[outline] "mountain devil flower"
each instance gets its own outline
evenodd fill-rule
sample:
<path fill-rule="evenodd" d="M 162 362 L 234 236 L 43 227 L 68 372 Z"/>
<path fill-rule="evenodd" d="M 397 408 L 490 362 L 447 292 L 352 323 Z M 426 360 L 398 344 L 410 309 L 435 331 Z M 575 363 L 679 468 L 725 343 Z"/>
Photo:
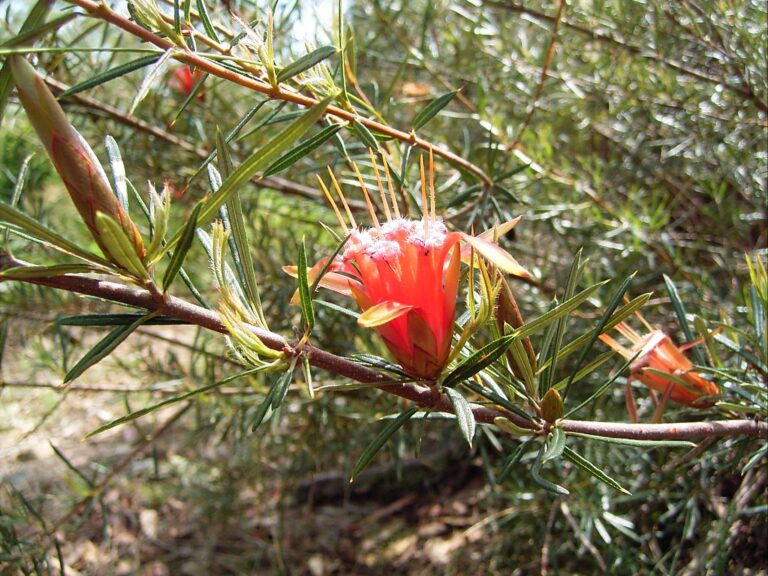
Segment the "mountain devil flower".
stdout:
<path fill-rule="evenodd" d="M 182 66 L 173 70 L 172 74 L 168 82 L 168 86 L 186 96 L 190 95 L 197 84 L 203 77 L 203 72 L 198 69 L 193 70 L 190 66 Z M 204 98 L 204 92 L 202 86 L 196 97 L 202 101 Z"/>
<path fill-rule="evenodd" d="M 358 226 L 334 175 L 329 169 L 331 180 L 351 226 L 344 220 L 337 204 L 322 179 L 318 177 L 322 190 L 348 238 L 342 253 L 332 261 L 319 285 L 354 298 L 362 312 L 358 320 L 359 325 L 376 330 L 395 359 L 409 375 L 422 380 L 435 380 L 444 369 L 450 356 L 461 262 L 468 259 L 472 249 L 503 271 L 521 277 L 530 277 L 511 255 L 492 242 L 516 225 L 520 217 L 477 236 L 449 230 L 441 219 L 435 216 L 435 200 L 432 155 L 429 164 L 429 201 L 423 159 L 421 165 L 422 202 L 423 212 L 421 219 L 408 219 L 400 215 L 387 164 L 384 159 L 384 169 L 389 190 L 388 200 L 375 156 L 370 154 L 386 221 L 380 222 L 359 170 L 353 165 L 367 204 L 372 223 L 370 229 Z M 326 265 L 327 259 L 319 262 L 307 274 L 312 282 Z M 296 275 L 296 266 L 283 268 L 288 274 Z"/>
<path fill-rule="evenodd" d="M 713 382 L 705 379 L 695 370 L 693 365 L 682 351 L 696 343 L 692 343 L 678 347 L 667 334 L 651 327 L 641 316 L 643 322 L 649 330 L 648 334 L 642 336 L 624 322 L 618 324 L 615 329 L 633 344 L 631 348 L 624 347 L 611 337 L 605 334 L 600 335 L 601 340 L 625 358 L 630 359 L 636 356 L 630 367 L 629 381 L 635 379 L 642 382 L 652 390 L 664 395 L 668 394 L 669 400 L 694 407 L 705 407 L 712 404 L 700 401 L 704 397 L 719 393 L 719 387 Z"/>

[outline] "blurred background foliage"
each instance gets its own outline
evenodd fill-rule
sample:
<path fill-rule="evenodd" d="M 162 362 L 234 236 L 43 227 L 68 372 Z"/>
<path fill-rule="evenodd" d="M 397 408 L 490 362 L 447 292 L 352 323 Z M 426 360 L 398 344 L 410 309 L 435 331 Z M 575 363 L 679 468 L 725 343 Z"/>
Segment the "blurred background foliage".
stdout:
<path fill-rule="evenodd" d="M 142 327 L 112 355 L 64 389 L 60 378 L 104 335 L 103 329 L 56 325 L 55 317 L 113 310 L 105 304 L 16 283 L 0 283 L 3 335 L 1 423 L 0 572 L 110 574 L 592 574 L 765 574 L 768 537 L 765 444 L 753 439 L 705 440 L 695 449 L 646 449 L 570 439 L 568 443 L 623 484 L 633 495 L 621 495 L 563 461 L 549 466 L 544 475 L 571 490 L 569 497 L 551 495 L 531 480 L 529 469 L 538 448 L 531 444 L 515 467 L 499 478 L 508 457 L 521 443 L 482 426 L 470 451 L 450 421 L 415 420 L 400 431 L 354 485 L 347 482 L 355 460 L 382 427 L 375 419 L 402 409 L 403 403 L 374 390 L 308 395 L 300 376 L 279 413 L 253 434 L 249 422 L 276 375 L 261 375 L 170 406 L 82 443 L 83 435 L 111 419 L 240 371 L 220 338 L 189 326 Z M 758 1 L 585 1 L 559 2 L 346 0 L 343 4 L 348 90 L 371 103 L 366 114 L 408 132 L 420 110 L 445 93 L 461 90 L 417 135 L 480 166 L 495 183 L 486 189 L 470 174 L 437 159 L 438 209 L 455 228 L 480 230 L 521 213 L 525 219 L 502 243 L 540 281 L 513 286 L 524 316 L 537 317 L 561 294 L 576 252 L 583 249 L 583 286 L 605 279 L 616 279 L 568 321 L 567 340 L 590 329 L 620 282 L 636 271 L 630 294 L 655 293 L 643 315 L 682 343 L 686 338 L 662 276 L 673 279 L 696 335 L 722 325 L 727 342 L 712 341 L 691 355 L 694 362 L 717 370 L 726 405 L 703 411 L 677 407 L 667 410 L 668 421 L 766 415 L 765 377 L 743 353 L 765 361 L 765 287 L 750 277 L 745 256 L 765 262 L 768 104 L 766 4 Z M 190 100 L 169 85 L 171 62 L 132 114 L 128 113 L 147 71 L 145 67 L 61 100 L 70 118 L 104 160 L 103 136 L 116 137 L 131 183 L 146 200 L 147 181 L 174 187 L 173 230 L 210 189 L 204 172 L 191 180 L 216 142 L 216 128 L 227 134 L 257 103 L 262 105 L 231 146 L 235 164 L 273 135 L 298 109 L 220 79 L 206 78 L 203 97 Z M 350 128 L 280 174 L 272 186 L 250 185 L 240 191 L 269 328 L 290 337 L 302 323 L 297 308 L 287 305 L 296 286 L 279 268 L 297 260 L 297 242 L 304 235 L 311 262 L 329 253 L 336 241 L 317 223 L 336 224 L 316 189 L 315 175 L 329 165 L 349 184 L 354 182 L 345 155 L 364 162 L 367 144 Z M 10 203 L 25 161 L 29 166 L 18 206 L 80 243 L 90 241 L 14 96 L 6 109 L 0 139 L 0 196 Z M 57 82 L 70 87 L 143 56 L 149 47 L 97 19 L 78 17 L 37 42 L 33 60 Z M 276 61 L 286 65 L 313 47 L 339 43 L 337 4 L 282 1 L 274 7 Z M 320 306 L 312 343 L 340 354 L 386 353 L 380 343 L 338 311 Z M 623 373 L 610 389 L 577 415 L 586 420 L 626 421 Z M 206 0 L 212 19 L 235 29 L 230 11 L 246 22 L 267 18 L 268 2 Z M 184 266 L 208 302 L 217 300 L 204 250 L 196 244 Z M 592 395 L 622 364 L 614 358 L 573 387 L 565 411 Z M 2 38 L 15 37 L 29 8 L 27 1 L 2 2 Z M 418 164 L 406 143 L 381 142 L 399 162 L 410 155 L 404 179 L 416 185 Z M 40 263 L 50 256 L 12 236 L 13 253 Z M 649 421 L 654 410 L 645 387 L 635 384 L 641 421 Z M 316 372 L 314 386 L 345 383 L 331 374 Z M 568 377 L 577 359 L 570 357 L 558 364 L 558 379 Z M 324 63 L 341 84 L 338 53 Z M 70 6 L 55 2 L 51 18 Z M 179 282 L 174 294 L 193 298 Z M 133 202 L 133 217 L 147 228 Z M 158 3 L 168 15 L 174 3 Z"/>

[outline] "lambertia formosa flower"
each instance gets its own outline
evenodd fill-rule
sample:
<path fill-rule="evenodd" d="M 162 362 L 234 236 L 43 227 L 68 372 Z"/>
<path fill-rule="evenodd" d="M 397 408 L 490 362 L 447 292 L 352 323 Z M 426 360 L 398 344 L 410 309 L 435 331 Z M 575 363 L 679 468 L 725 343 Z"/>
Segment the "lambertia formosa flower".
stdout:
<path fill-rule="evenodd" d="M 203 78 L 203 72 L 198 69 L 193 70 L 190 66 L 182 66 L 174 69 L 168 82 L 168 86 L 180 93 L 186 96 L 190 96 L 196 85 Z M 200 100 L 204 100 L 204 89 L 201 87 L 196 96 Z"/>
<path fill-rule="evenodd" d="M 335 177 L 329 168 L 331 181 L 349 222 L 344 219 L 338 205 L 322 179 L 318 177 L 323 192 L 348 238 L 342 253 L 333 260 L 319 285 L 354 298 L 362 311 L 358 321 L 359 325 L 377 330 L 391 354 L 407 373 L 414 378 L 433 381 L 441 374 L 450 357 L 461 261 L 468 261 L 472 250 L 502 271 L 520 277 L 530 277 L 527 271 L 509 254 L 493 242 L 515 226 L 519 218 L 493 228 L 477 236 L 449 230 L 441 219 L 435 216 L 434 176 L 432 154 L 429 161 L 429 188 L 422 158 L 421 164 L 422 218 L 417 220 L 401 217 L 386 159 L 382 161 L 389 194 L 387 198 L 376 157 L 371 152 L 371 160 L 386 221 L 380 222 L 358 167 L 353 164 L 373 225 L 368 229 L 358 226 Z M 313 281 L 325 266 L 327 259 L 323 259 L 308 271 L 309 281 Z M 296 266 L 286 266 L 284 270 L 295 277 Z"/>
<path fill-rule="evenodd" d="M 671 401 L 699 408 L 712 405 L 702 398 L 719 393 L 719 387 L 713 382 L 705 379 L 695 370 L 693 365 L 683 352 L 666 333 L 652 327 L 640 316 L 641 321 L 645 324 L 649 331 L 645 336 L 641 335 L 624 322 L 618 324 L 615 329 L 633 344 L 630 348 L 626 348 L 608 335 L 600 334 L 601 340 L 628 360 L 635 357 L 630 367 L 628 386 L 632 379 L 639 380 L 652 390 L 668 397 Z M 693 343 L 684 347 L 690 347 Z"/>

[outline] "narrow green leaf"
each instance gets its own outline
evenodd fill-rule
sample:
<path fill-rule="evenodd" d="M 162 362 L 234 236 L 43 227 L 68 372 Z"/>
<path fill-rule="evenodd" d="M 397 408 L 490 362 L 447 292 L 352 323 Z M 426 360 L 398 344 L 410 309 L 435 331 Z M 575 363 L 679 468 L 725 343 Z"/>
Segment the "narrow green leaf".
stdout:
<path fill-rule="evenodd" d="M 252 432 L 255 432 L 261 424 L 272 406 L 274 396 L 276 395 L 277 385 L 271 387 L 261 404 L 257 408 L 248 426 Z"/>
<path fill-rule="evenodd" d="M 567 321 L 567 317 L 563 317 L 552 326 L 553 334 L 552 346 L 549 354 L 541 360 L 552 358 L 551 366 L 548 369 L 544 379 L 542 391 L 546 392 L 553 384 L 557 366 L 557 360 L 558 354 L 561 348 Z M 563 297 L 565 301 L 569 300 L 573 295 L 583 272 L 582 253 L 581 247 L 577 252 L 570 268 Z"/>
<path fill-rule="evenodd" d="M 525 452 L 525 450 L 533 440 L 533 438 L 529 438 L 521 443 L 504 463 L 503 467 L 496 480 L 497 485 L 503 483 L 522 458 Z"/>
<path fill-rule="evenodd" d="M 125 169 L 121 154 L 117 143 L 111 135 L 105 136 L 105 146 L 112 175 L 112 183 L 115 194 L 124 210 L 129 210 L 126 178 Z"/>
<path fill-rule="evenodd" d="M 166 406 L 185 400 L 231 382 L 242 377 L 258 372 L 263 368 L 259 367 L 242 372 L 228 377 L 221 380 L 185 393 L 168 398 L 158 403 L 132 412 L 124 416 L 115 419 L 105 424 L 86 434 L 86 438 L 94 436 L 115 427 L 126 423 L 148 414 Z"/>
<path fill-rule="evenodd" d="M 527 337 L 535 333 L 542 328 L 568 314 L 577 308 L 585 301 L 599 288 L 606 284 L 609 281 L 604 281 L 593 285 L 584 290 L 572 298 L 524 325 L 520 328 L 516 329 L 511 335 L 517 338 L 522 338 Z"/>
<path fill-rule="evenodd" d="M 127 114 L 132 115 L 138 106 L 150 91 L 152 86 L 159 77 L 163 70 L 168 60 L 175 54 L 175 50 L 172 48 L 166 51 L 158 60 L 147 73 L 140 86 L 138 91 L 129 107 Z"/>
<path fill-rule="evenodd" d="M 191 247 L 194 239 L 200 212 L 202 208 L 200 203 L 197 203 L 184 228 L 179 242 L 174 251 L 163 278 L 162 285 L 163 292 L 166 292 L 175 278 L 182 266 L 187 254 Z"/>
<path fill-rule="evenodd" d="M 663 278 L 674 310 L 681 328 L 685 336 L 687 342 L 695 341 L 695 337 L 686 316 L 685 309 L 676 286 L 670 277 L 664 274 Z M 706 364 L 706 359 L 704 354 L 699 348 L 694 348 L 694 353 L 698 364 L 702 365 Z"/>
<path fill-rule="evenodd" d="M 645 293 L 635 298 L 620 308 L 610 319 L 604 327 L 604 333 L 611 329 L 631 315 L 636 311 L 644 306 L 646 302 L 650 299 L 652 293 Z M 592 332 L 590 331 L 576 338 L 561 349 L 558 355 L 558 359 L 561 360 L 581 348 L 592 336 Z M 540 364 L 539 371 L 550 365 L 551 359 Z"/>
<path fill-rule="evenodd" d="M 490 389 L 482 386 L 471 380 L 466 380 L 463 385 L 487 400 L 496 404 L 526 420 L 533 422 L 533 418 L 528 414 L 507 399 L 497 394 Z"/>
<path fill-rule="evenodd" d="M 469 403 L 460 392 L 452 388 L 443 388 L 453 407 L 458 425 L 463 437 L 471 447 L 476 428 L 476 422 L 471 407 Z"/>
<path fill-rule="evenodd" d="M 14 189 L 11 197 L 10 206 L 15 209 L 18 204 L 29 174 L 29 167 L 34 154 L 35 153 L 31 153 L 25 157 L 20 167 L 18 176 L 14 185 Z M 6 250 L 9 250 L 8 245 L 10 230 L 6 228 L 4 238 L 4 243 L 6 246 Z"/>
<path fill-rule="evenodd" d="M 332 100 L 334 96 L 329 96 L 305 112 L 300 118 L 284 129 L 273 138 L 244 161 L 229 177 L 225 179 L 220 188 L 206 200 L 202 202 L 203 206 L 198 218 L 200 226 L 207 224 L 210 220 L 226 202 L 231 195 L 261 170 L 265 169 L 270 164 L 283 152 L 287 149 L 324 115 L 325 110 Z M 164 248 L 166 251 L 173 248 L 179 241 L 183 233 L 180 229 Z"/>
<path fill-rule="evenodd" d="M 69 13 L 57 17 L 51 20 L 29 29 L 5 41 L 0 44 L 3 48 L 7 48 L 29 44 L 52 31 L 56 30 L 65 24 L 77 17 L 77 13 Z M 24 53 L 20 51 L 16 53 Z"/>
<path fill-rule="evenodd" d="M 307 261 L 304 237 L 299 244 L 298 267 L 298 286 L 302 311 L 306 326 L 307 333 L 311 332 L 314 325 L 314 310 L 308 281 L 307 270 Z"/>
<path fill-rule="evenodd" d="M 179 0 L 173 0 L 173 24 L 176 34 L 181 35 L 181 19 L 182 21 L 181 13 L 181 9 L 180 5 Z"/>
<path fill-rule="evenodd" d="M 294 76 L 307 70 L 336 53 L 338 49 L 331 45 L 327 45 L 318 48 L 308 53 L 282 68 L 277 74 L 277 82 L 281 83 L 288 80 Z"/>
<path fill-rule="evenodd" d="M 20 29 L 20 35 L 38 27 L 46 18 L 54 0 L 38 0 L 31 9 Z M 7 59 L 3 64 L 0 70 L 0 122 L 2 120 L 9 96 L 13 88 L 13 79 L 10 65 Z M 13 39 L 7 42 L 11 44 Z"/>
<path fill-rule="evenodd" d="M 61 450 L 59 450 L 49 439 L 49 444 L 52 449 L 57 457 L 74 473 L 85 482 L 88 487 L 93 487 L 93 481 L 89 478 L 72 463 L 64 454 Z"/>
<path fill-rule="evenodd" d="M 460 362 L 453 371 L 449 373 L 443 382 L 443 387 L 450 388 L 470 378 L 491 364 L 503 355 L 517 336 L 516 334 L 509 334 L 501 337 L 484 346 Z"/>
<path fill-rule="evenodd" d="M 353 482 L 358 475 L 363 471 L 393 434 L 400 428 L 419 410 L 419 406 L 412 406 L 400 414 L 394 419 L 389 422 L 385 427 L 364 450 L 357 461 L 351 475 L 350 482 Z"/>
<path fill-rule="evenodd" d="M 568 392 L 576 374 L 581 367 L 592 347 L 604 330 L 606 325 L 621 302 L 624 295 L 628 289 L 636 273 L 633 273 L 625 280 L 613 296 L 603 313 L 595 329 L 591 332 L 591 336 L 582 350 L 579 356 L 575 366 L 564 389 L 563 398 L 567 398 Z"/>
<path fill-rule="evenodd" d="M 458 90 L 441 95 L 433 100 L 424 108 L 418 113 L 413 122 L 413 130 L 418 130 L 429 122 L 433 118 L 444 108 L 451 102 L 458 92 Z"/>
<path fill-rule="evenodd" d="M 49 229 L 17 209 L 10 206 L 0 201 L 0 221 L 8 228 L 15 232 L 20 233 L 59 251 L 92 263 L 100 265 L 111 266 L 110 262 L 70 241 Z"/>
<path fill-rule="evenodd" d="M 230 247 L 236 267 L 242 283 L 246 297 L 246 301 L 261 321 L 262 325 L 266 326 L 266 319 L 264 318 L 254 263 L 250 249 L 250 244 L 247 233 L 247 229 L 239 192 L 235 191 L 226 203 L 227 222 L 231 231 L 230 240 Z M 221 171 L 226 178 L 232 173 L 232 164 L 227 143 L 221 132 L 217 130 L 217 156 Z"/>
<path fill-rule="evenodd" d="M 204 29 L 208 37 L 218 42 L 219 38 L 212 23 L 204 0 L 196 0 L 197 11 Z"/>
<path fill-rule="evenodd" d="M 291 361 L 286 371 L 282 374 L 280 376 L 274 386 L 275 392 L 271 400 L 270 406 L 273 411 L 278 409 L 284 400 L 291 383 L 292 383 L 294 371 L 299 357 L 295 356 Z"/>
<path fill-rule="evenodd" d="M 566 436 L 564 431 L 562 428 L 556 427 L 551 430 L 546 443 L 546 448 L 541 457 L 542 465 L 552 460 L 557 460 L 562 456 L 565 445 Z"/>
<path fill-rule="evenodd" d="M 129 325 L 146 316 L 146 314 L 126 314 L 91 314 L 61 317 L 55 320 L 53 324 L 64 326 L 116 326 Z M 143 322 L 146 325 L 180 325 L 188 324 L 188 322 L 171 317 L 157 316 Z"/>
<path fill-rule="evenodd" d="M 561 496 L 569 495 L 570 493 L 567 489 L 561 486 L 544 479 L 541 475 L 541 471 L 543 464 L 543 457 L 547 448 L 551 444 L 548 443 L 541 446 L 535 462 L 531 469 L 531 476 L 536 484 L 548 491 Z"/>
<path fill-rule="evenodd" d="M 338 8 L 338 40 L 341 62 L 339 68 L 341 79 L 341 98 L 344 103 L 349 103 L 349 98 L 347 89 L 346 72 L 345 59 L 346 61 L 345 50 L 345 45 L 343 35 L 344 20 L 342 0 L 338 0 L 337 6 Z"/>
<path fill-rule="evenodd" d="M 64 383 L 68 383 L 80 376 L 83 372 L 103 359 L 122 343 L 132 332 L 153 316 L 152 313 L 139 318 L 131 324 L 126 326 L 120 326 L 114 329 L 85 355 L 76 364 L 65 376 Z"/>
<path fill-rule="evenodd" d="M 379 149 L 378 141 L 371 131 L 364 125 L 358 121 L 351 125 L 354 131 L 367 148 L 369 148 L 377 152 Z"/>
<path fill-rule="evenodd" d="M 592 463 L 569 448 L 565 447 L 563 454 L 565 458 L 584 470 L 600 481 L 612 488 L 627 495 L 631 495 L 631 493 L 625 489 L 615 480 L 609 476 Z"/>
<path fill-rule="evenodd" d="M 9 268 L 0 271 L 0 278 L 15 279 L 20 280 L 24 279 L 43 278 L 59 276 L 66 274 L 99 273 L 109 273 L 109 269 L 85 264 L 61 264 L 49 266 L 37 265 L 21 266 Z"/>
<path fill-rule="evenodd" d="M 723 334 L 716 334 L 714 337 L 715 340 L 730 350 L 738 354 L 763 374 L 768 374 L 768 365 L 759 359 L 753 354 L 745 348 L 734 342 Z"/>
<path fill-rule="evenodd" d="M 225 142 L 229 143 L 239 135 L 242 130 L 261 108 L 272 100 L 267 99 L 258 103 L 245 114 L 240 120 L 237 125 L 228 132 L 225 138 Z M 195 180 L 210 164 L 216 157 L 216 150 L 213 150 L 208 156 L 192 176 L 187 180 L 188 184 Z M 284 102 L 279 105 L 285 104 Z"/>
<path fill-rule="evenodd" d="M 768 445 L 764 445 L 764 446 L 751 455 L 749 459 L 742 469 L 742 476 L 744 475 L 752 468 L 763 458 L 765 458 L 768 453 Z"/>
<path fill-rule="evenodd" d="M 146 268 L 136 253 L 134 245 L 128 238 L 119 223 L 105 213 L 97 212 L 95 216 L 95 225 L 99 235 L 98 241 L 105 249 L 108 257 L 135 277 L 143 281 L 149 278 Z"/>
<path fill-rule="evenodd" d="M 347 242 L 351 235 L 349 234 L 341 240 L 331 256 L 327 258 L 324 264 L 310 287 L 310 294 L 314 295 L 316 292 L 320 282 L 325 275 L 332 264 Z M 359 318 L 360 314 L 354 313 L 356 318 Z"/>
<path fill-rule="evenodd" d="M 148 56 L 144 56 L 130 62 L 111 68 L 100 74 L 93 76 L 82 82 L 70 87 L 58 96 L 59 100 L 67 97 L 90 89 L 125 75 L 129 73 L 153 64 L 157 62 L 163 54 L 153 54 Z"/>
<path fill-rule="evenodd" d="M 572 432 L 567 435 L 570 437 L 577 437 L 607 443 L 637 447 L 648 448 L 654 448 L 658 447 L 669 448 L 692 448 L 696 446 L 695 442 L 675 440 L 646 440 L 608 437 L 590 434 Z"/>
<path fill-rule="evenodd" d="M 195 83 L 190 91 L 186 96 L 170 123 L 171 126 L 174 126 L 183 113 L 197 97 L 209 75 L 209 72 L 204 72 L 201 76 Z"/>
<path fill-rule="evenodd" d="M 267 168 L 263 173 L 263 177 L 271 176 L 280 172 L 294 164 L 302 158 L 308 155 L 338 133 L 344 126 L 340 124 L 331 124 L 309 138 L 303 141 L 298 145 L 291 149 Z"/>
<path fill-rule="evenodd" d="M 592 394 L 588 398 L 566 413 L 565 418 L 568 418 L 582 408 L 590 404 L 595 400 L 600 397 L 612 386 L 615 381 L 632 363 L 640 352 L 639 350 L 632 358 L 626 360 L 610 379 L 602 385 Z M 559 388 L 560 383 L 556 384 Z"/>

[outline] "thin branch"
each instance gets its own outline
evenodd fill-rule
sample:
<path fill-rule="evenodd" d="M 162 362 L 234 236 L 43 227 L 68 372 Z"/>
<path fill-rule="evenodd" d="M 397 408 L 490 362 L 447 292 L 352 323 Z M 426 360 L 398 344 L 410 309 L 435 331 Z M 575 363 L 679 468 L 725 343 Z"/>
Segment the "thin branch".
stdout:
<path fill-rule="evenodd" d="M 104 114 L 117 122 L 148 134 L 184 150 L 195 154 L 201 158 L 207 158 L 211 152 L 200 146 L 196 146 L 187 140 L 151 124 L 133 115 L 125 114 L 121 110 L 80 93 L 67 96 L 61 104 L 65 104 L 69 101 L 78 104 L 87 109 L 93 110 Z M 276 176 L 269 176 L 260 178 L 253 178 L 252 182 L 258 186 L 275 190 L 283 193 L 324 201 L 321 193 L 311 187 Z M 57 94 L 67 90 L 69 86 L 47 75 L 44 80 Z M 356 211 L 367 211 L 365 202 L 349 199 L 350 208 Z"/>
<path fill-rule="evenodd" d="M 73 275 L 63 275 L 44 278 L 29 278 L 22 281 L 96 297 L 145 309 L 192 323 L 226 335 L 227 330 L 214 312 L 169 295 L 162 299 L 145 290 L 99 279 Z M 313 346 L 305 345 L 298 349 L 290 342 L 278 334 L 252 326 L 251 330 L 269 348 L 282 351 L 288 355 L 305 355 L 312 365 L 359 382 L 375 384 L 382 391 L 410 400 L 426 410 L 448 412 L 453 412 L 452 405 L 445 395 L 436 388 L 407 383 L 395 383 L 379 372 Z M 558 424 L 566 431 L 607 437 L 648 440 L 691 439 L 731 436 L 752 436 L 768 438 L 768 423 L 751 420 L 737 420 L 660 424 L 633 424 L 563 420 Z M 495 418 L 501 416 L 534 433 L 547 434 L 549 426 L 537 429 L 535 424 L 519 416 L 500 409 L 474 405 L 471 410 L 479 423 L 493 423 Z M 0 255 L 0 270 L 28 264 L 5 253 Z"/>
<path fill-rule="evenodd" d="M 273 98 L 309 107 L 316 105 L 318 100 L 279 86 L 274 87 L 267 83 L 254 78 L 247 77 L 191 51 L 180 47 L 116 13 L 103 3 L 98 3 L 92 0 L 67 0 L 82 8 L 92 16 L 107 22 L 125 31 L 142 40 L 150 43 L 165 51 L 173 49 L 177 52 L 175 58 L 212 74 Z M 479 167 L 452 152 L 414 134 L 405 132 L 376 121 L 361 117 L 357 113 L 334 106 L 328 106 L 324 114 L 353 124 L 358 122 L 370 130 L 426 150 L 432 150 L 434 154 L 470 173 L 474 174 L 487 188 L 494 184 L 487 174 Z"/>
<path fill-rule="evenodd" d="M 521 141 L 523 136 L 529 125 L 534 113 L 538 106 L 548 74 L 554 55 L 557 42 L 560 25 L 564 15 L 566 3 L 565 0 L 560 0 L 550 36 L 550 40 L 545 55 L 544 61 L 541 69 L 540 78 L 532 101 L 522 125 L 519 130 L 513 142 L 510 147 L 513 151 Z"/>
<path fill-rule="evenodd" d="M 597 41 L 611 44 L 640 57 L 654 61 L 683 75 L 691 77 L 713 84 L 720 85 L 729 90 L 750 99 L 762 112 L 768 112 L 768 105 L 757 96 L 749 85 L 737 85 L 731 84 L 724 80 L 687 67 L 680 63 L 667 59 L 644 48 L 624 41 L 609 34 L 596 31 L 584 26 L 563 20 L 562 25 L 578 33 L 588 36 Z M 509 1 L 484 0 L 484 4 L 498 8 L 529 15 L 538 19 L 554 23 L 556 17 L 528 7 Z"/>

